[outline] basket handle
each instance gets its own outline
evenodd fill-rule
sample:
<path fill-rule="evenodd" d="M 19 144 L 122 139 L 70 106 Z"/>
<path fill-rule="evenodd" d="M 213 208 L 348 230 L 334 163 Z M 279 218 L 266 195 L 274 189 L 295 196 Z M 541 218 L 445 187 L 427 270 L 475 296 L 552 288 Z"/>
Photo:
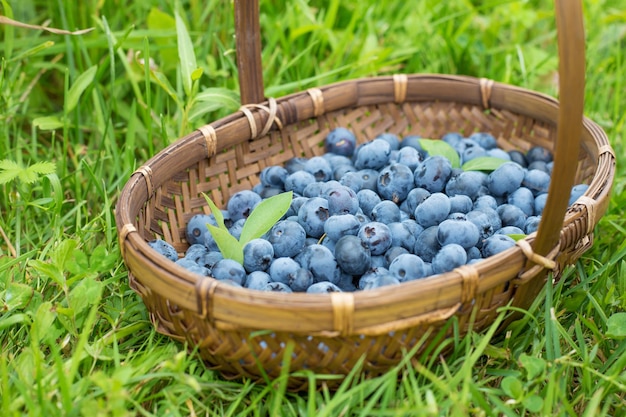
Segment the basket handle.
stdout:
<path fill-rule="evenodd" d="M 559 105 L 557 125 L 557 138 L 554 156 L 553 178 L 559 178 L 559 181 L 551 181 L 546 204 L 536 237 L 534 252 L 546 256 L 558 241 L 576 171 L 582 129 L 585 67 L 585 44 L 581 0 L 555 0 L 555 9 L 558 40 L 559 62 Z M 259 103 L 265 100 L 262 71 L 259 14 L 259 0 L 234 0 L 235 16 L 237 59 L 242 104 Z"/>

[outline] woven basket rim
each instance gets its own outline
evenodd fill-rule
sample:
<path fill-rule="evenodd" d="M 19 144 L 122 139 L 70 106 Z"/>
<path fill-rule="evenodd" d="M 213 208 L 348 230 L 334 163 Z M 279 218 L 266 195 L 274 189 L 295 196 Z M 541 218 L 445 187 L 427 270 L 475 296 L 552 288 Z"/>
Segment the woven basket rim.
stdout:
<path fill-rule="evenodd" d="M 130 188 L 143 189 L 147 186 L 145 173 L 131 177 L 121 193 L 115 213 L 123 252 L 133 251 L 154 273 L 175 286 L 182 286 L 184 302 L 178 304 L 206 317 L 217 325 L 225 328 L 239 325 L 235 319 L 227 323 L 213 316 L 211 310 L 216 302 L 228 303 L 237 300 L 257 309 L 271 304 L 273 308 L 300 311 L 311 309 L 327 310 L 382 308 L 392 302 L 398 303 L 410 296 L 439 294 L 436 311 L 451 310 L 472 298 L 471 291 L 485 291 L 510 280 L 510 271 L 515 270 L 522 274 L 528 261 L 521 248 L 517 246 L 473 265 L 476 276 L 468 279 L 457 270 L 402 284 L 404 291 L 399 292 L 395 287 L 364 291 L 357 291 L 341 298 L 330 295 L 308 294 L 277 294 L 232 287 L 214 279 L 196 275 L 163 258 L 151 249 L 143 239 L 135 233 L 121 233 L 125 225 L 132 224 L 137 213 L 128 213 L 125 204 L 138 196 L 130 193 Z M 525 101 L 518 98 L 524 96 L 533 102 L 533 115 L 543 116 L 545 122 L 555 124 L 554 118 L 558 112 L 558 101 L 547 95 L 515 86 L 493 82 L 488 98 L 480 87 L 485 82 L 475 77 L 431 74 L 404 75 L 409 88 L 404 98 L 405 102 L 438 101 L 460 102 L 454 99 L 460 90 L 472 90 L 475 97 L 467 103 L 478 107 L 486 102 L 492 108 L 513 107 L 512 112 L 523 114 Z M 601 173 L 603 177 L 594 176 L 585 195 L 597 202 L 599 213 L 604 211 L 612 182 L 612 171 L 599 169 L 604 165 L 614 165 L 615 156 L 603 131 L 593 122 L 585 117 L 582 135 L 592 136 L 597 143 L 599 164 L 596 173 Z M 276 99 L 280 117 L 284 117 L 283 124 L 314 117 L 312 95 L 305 90 Z M 319 87 L 324 96 L 345 88 L 365 89 L 369 83 L 385 85 L 389 91 L 393 91 L 394 76 L 380 76 L 344 81 Z M 205 143 L 198 140 L 204 136 L 197 131 L 178 140 L 157 154 L 144 165 L 157 171 L 156 164 L 163 163 L 164 155 L 172 155 L 182 146 L 192 143 Z M 222 127 L 236 123 L 246 128 L 246 139 L 252 139 L 248 120 L 243 113 L 238 112 L 209 124 L 219 138 Z M 357 106 L 394 102 L 396 97 L 364 96 L 357 94 L 357 103 L 342 103 L 338 106 Z M 562 230 L 586 217 L 590 207 L 569 207 Z M 422 94 L 420 86 L 424 84 L 451 85 L 439 98 Z M 370 330 L 376 326 L 361 328 L 353 324 L 348 329 L 337 326 L 317 330 L 323 332 L 334 331 L 340 334 Z M 258 109 L 251 111 L 259 126 L 266 125 L 268 117 L 267 112 Z M 428 317 L 431 309 L 398 319 L 410 322 Z M 304 99 L 311 109 L 310 115 L 292 111 Z M 301 330 L 297 321 L 293 327 L 286 327 L 282 330 L 311 334 L 316 332 L 309 329 Z M 548 258 L 554 262 L 563 243 L 559 240 Z M 161 185 L 153 176 L 150 188 L 156 188 Z M 494 269 L 502 268 L 500 275 L 487 275 Z M 536 236 L 530 236 L 523 240 L 531 244 Z M 379 324 L 388 323 L 390 319 L 382 317 Z M 208 157 L 199 153 L 198 160 Z M 326 113 L 337 109 L 324 108 Z"/>

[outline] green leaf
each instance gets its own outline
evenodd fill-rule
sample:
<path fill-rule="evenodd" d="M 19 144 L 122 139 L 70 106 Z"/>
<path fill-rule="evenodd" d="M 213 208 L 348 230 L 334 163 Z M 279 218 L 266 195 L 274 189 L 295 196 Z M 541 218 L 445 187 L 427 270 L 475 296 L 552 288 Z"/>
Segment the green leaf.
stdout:
<path fill-rule="evenodd" d="M 5 159 L 6 160 L 0 160 L 0 185 L 7 183 L 13 180 L 18 177 L 23 168 L 20 165 L 13 161 Z"/>
<path fill-rule="evenodd" d="M 546 362 L 542 358 L 538 358 L 530 356 L 524 353 L 522 353 L 519 358 L 519 360 L 522 366 L 526 371 L 528 381 L 536 378 L 543 374 L 543 373 L 546 368 Z"/>
<path fill-rule="evenodd" d="M 203 196 L 209 206 L 210 210 L 214 217 L 219 227 L 224 230 L 227 230 L 226 225 L 225 227 L 224 219 L 223 215 L 221 211 L 209 197 L 204 193 L 203 192 Z"/>
<path fill-rule="evenodd" d="M 240 104 L 240 99 L 238 94 L 230 90 L 223 88 L 207 88 L 195 96 L 189 118 L 192 121 L 197 119 L 207 113 L 213 111 L 220 109 L 231 112 L 237 109 Z"/>
<path fill-rule="evenodd" d="M 439 155 L 445 157 L 451 162 L 452 168 L 456 168 L 460 167 L 460 159 L 457 151 L 450 145 L 442 140 L 420 138 L 419 142 L 423 150 L 425 150 L 431 156 Z"/>
<path fill-rule="evenodd" d="M 527 235 L 523 234 L 507 234 L 507 236 L 508 236 L 514 240 L 514 241 L 518 241 L 523 239 L 527 237 Z"/>
<path fill-rule="evenodd" d="M 102 283 L 93 277 L 86 277 L 80 280 L 78 284 L 72 289 L 69 295 L 69 306 L 73 309 L 76 316 L 80 314 L 89 307 L 98 303 L 100 299 L 102 288 Z"/>
<path fill-rule="evenodd" d="M 226 230 L 208 224 L 207 226 L 218 246 L 224 258 L 232 259 L 242 264 L 243 264 L 243 248 L 239 241 Z"/>
<path fill-rule="evenodd" d="M 626 338 L 626 312 L 620 312 L 612 315 L 608 318 L 606 336 L 613 339 L 621 339 Z"/>
<path fill-rule="evenodd" d="M 543 407 L 544 400 L 539 396 L 535 394 L 525 397 L 522 403 L 527 410 L 533 413 L 538 413 Z"/>
<path fill-rule="evenodd" d="M 496 169 L 507 161 L 507 160 L 501 158 L 493 157 L 478 157 L 463 164 L 461 168 L 465 171 L 492 171 Z"/>
<path fill-rule="evenodd" d="M 175 13 L 176 28 L 178 44 L 178 51 L 181 68 L 181 72 L 184 90 L 187 95 L 191 94 L 193 80 L 192 75 L 197 68 L 196 58 L 194 52 L 192 43 L 184 22 L 178 13 Z"/>
<path fill-rule="evenodd" d="M 25 284 L 17 283 L 11 283 L 9 285 L 4 293 L 3 301 L 4 307 L 10 311 L 17 309 L 21 309 L 27 306 L 34 294 L 34 289 L 30 286 Z"/>
<path fill-rule="evenodd" d="M 45 117 L 40 117 L 33 119 L 33 125 L 39 129 L 45 131 L 52 130 L 56 130 L 61 128 L 64 126 L 64 122 L 57 116 L 43 116 Z"/>
<path fill-rule="evenodd" d="M 28 183 L 32 183 L 38 180 L 41 176 L 50 174 L 55 173 L 56 169 L 56 165 L 51 162 L 38 162 L 24 169 L 23 168 L 19 174 L 19 177 L 22 182 Z"/>
<path fill-rule="evenodd" d="M 66 262 L 66 267 L 68 271 L 75 275 L 78 275 L 87 272 L 89 269 L 89 261 L 87 255 L 81 250 L 76 249 L 73 253 L 73 257 Z"/>
<path fill-rule="evenodd" d="M 168 95 L 176 104 L 180 106 L 180 102 L 179 98 L 176 93 L 176 92 L 164 74 L 158 71 L 151 71 L 150 73 L 156 82 Z"/>
<path fill-rule="evenodd" d="M 522 398 L 523 392 L 523 386 L 520 380 L 513 376 L 508 376 L 503 378 L 500 386 L 504 393 L 511 398 L 518 400 Z"/>
<path fill-rule="evenodd" d="M 242 247 L 251 240 L 260 237 L 264 234 L 286 213 L 290 206 L 293 198 L 293 193 L 291 192 L 282 193 L 261 201 L 250 214 L 243 226 L 240 238 L 240 242 Z"/>
<path fill-rule="evenodd" d="M 37 328 L 36 334 L 40 341 L 45 338 L 48 338 L 50 341 L 50 329 L 56 317 L 55 309 L 50 301 L 45 301 L 38 307 L 34 317 L 33 324 L 33 328 Z"/>
<path fill-rule="evenodd" d="M 69 90 L 66 98 L 65 105 L 65 109 L 67 113 L 71 112 L 75 108 L 78 103 L 80 97 L 88 87 L 92 84 L 96 74 L 98 68 L 97 65 L 92 66 L 83 73 L 79 75 Z"/>

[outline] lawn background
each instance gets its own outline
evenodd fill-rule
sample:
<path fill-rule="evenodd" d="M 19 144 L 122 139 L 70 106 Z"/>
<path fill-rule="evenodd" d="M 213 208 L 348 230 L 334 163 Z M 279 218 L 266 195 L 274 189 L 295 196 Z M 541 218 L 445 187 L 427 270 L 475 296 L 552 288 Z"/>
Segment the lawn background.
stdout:
<path fill-rule="evenodd" d="M 140 298 L 128 287 L 126 270 L 119 254 L 113 211 L 117 196 L 131 173 L 155 153 L 196 127 L 237 110 L 238 104 L 232 1 L 0 0 L 2 14 L 22 22 L 71 30 L 94 27 L 91 33 L 73 36 L 3 25 L 0 30 L 0 403 L 3 416 L 123 415 L 318 415 L 322 416 L 479 415 L 626 416 L 626 280 L 623 170 L 621 164 L 626 102 L 623 82 L 626 27 L 626 0 L 584 0 L 587 47 L 586 115 L 604 127 L 619 159 L 610 209 L 597 226 L 595 244 L 555 287 L 547 287 L 522 319 L 494 338 L 472 333 L 453 343 L 453 351 L 446 359 L 435 357 L 424 367 L 402 366 L 377 379 L 347 383 L 336 393 L 313 390 L 299 394 L 285 392 L 280 380 L 271 385 L 224 381 L 179 344 L 154 332 Z M 349 78 L 395 73 L 433 72 L 482 76 L 556 96 L 557 51 L 552 1 L 421 0 L 412 2 L 261 0 L 261 19 L 266 96 L 277 96 Z M 179 60 L 178 40 L 189 34 L 195 57 Z M 187 65 L 203 69 L 196 83 L 186 83 Z"/>

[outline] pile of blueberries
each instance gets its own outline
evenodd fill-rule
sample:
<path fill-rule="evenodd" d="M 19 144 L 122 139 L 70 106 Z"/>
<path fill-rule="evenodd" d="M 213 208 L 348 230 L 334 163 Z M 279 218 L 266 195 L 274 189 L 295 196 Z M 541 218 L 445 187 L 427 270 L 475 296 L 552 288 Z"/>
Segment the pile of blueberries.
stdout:
<path fill-rule="evenodd" d="M 243 265 L 231 259 L 224 259 L 205 224 L 217 224 L 212 215 L 198 214 L 188 221 L 186 237 L 190 245 L 184 257 L 180 258 L 173 247 L 162 239 L 148 242 L 155 250 L 191 271 L 238 286 L 265 291 L 321 293 L 372 289 L 444 273 L 467 263 L 474 263 L 505 250 L 515 245 L 514 235 L 525 235 L 536 231 L 545 205 L 552 167 L 552 155 L 546 148 L 534 147 L 526 152 L 501 150 L 491 134 L 481 132 L 465 137 L 458 133 L 446 133 L 441 139 L 457 151 L 462 164 L 475 158 L 488 156 L 507 160 L 491 172 L 467 171 L 453 167 L 448 159 L 440 155 L 429 155 L 422 147 L 418 136 L 399 137 L 389 133 L 381 134 L 369 142 L 357 145 L 355 135 L 347 128 L 336 128 L 329 133 L 325 141 L 325 155 L 308 158 L 293 158 L 283 166 L 268 166 L 260 174 L 260 183 L 252 189 L 233 194 L 222 213 L 230 233 L 238 239 L 248 215 L 261 200 L 286 191 L 293 191 L 293 199 L 287 213 L 262 237 L 245 244 Z M 570 205 L 587 190 L 588 185 L 578 184 L 571 190 Z"/>

